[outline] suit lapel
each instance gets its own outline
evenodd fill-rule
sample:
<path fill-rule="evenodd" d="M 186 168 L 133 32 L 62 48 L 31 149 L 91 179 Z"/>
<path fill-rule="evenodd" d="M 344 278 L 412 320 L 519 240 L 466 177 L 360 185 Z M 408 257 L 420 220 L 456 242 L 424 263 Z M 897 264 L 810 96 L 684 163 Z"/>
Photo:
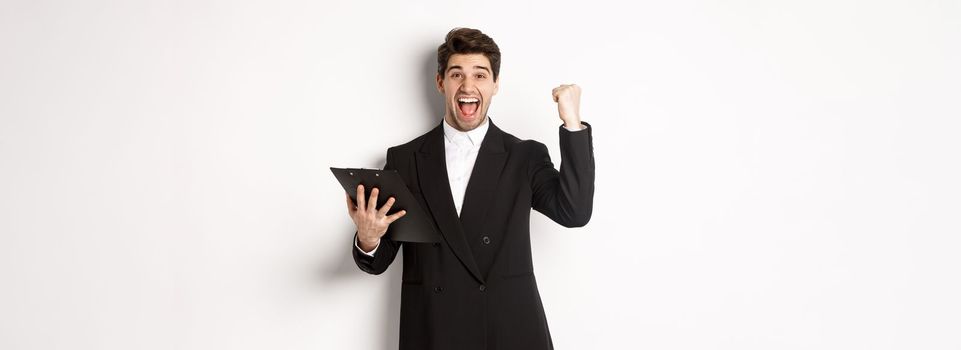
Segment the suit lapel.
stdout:
<path fill-rule="evenodd" d="M 481 228 L 488 209 L 494 197 L 495 191 L 501 177 L 501 173 L 506 163 L 507 156 L 503 140 L 503 132 L 494 125 L 492 121 L 488 120 L 490 124 L 483 141 L 469 179 L 461 212 L 460 218 L 464 228 L 471 227 Z"/>
<path fill-rule="evenodd" d="M 443 126 L 439 125 L 428 134 L 421 148 L 416 155 L 416 162 L 419 184 L 433 218 L 438 226 L 447 243 L 460 261 L 480 283 L 485 283 L 467 242 L 465 233 L 457 214 L 450 190 L 450 184 L 447 173 L 444 146 Z"/>

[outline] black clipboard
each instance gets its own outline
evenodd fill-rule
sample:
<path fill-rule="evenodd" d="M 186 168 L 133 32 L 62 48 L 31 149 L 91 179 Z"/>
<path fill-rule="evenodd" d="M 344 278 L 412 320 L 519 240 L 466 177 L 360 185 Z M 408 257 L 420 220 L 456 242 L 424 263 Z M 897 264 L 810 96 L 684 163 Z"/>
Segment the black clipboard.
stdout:
<path fill-rule="evenodd" d="M 330 167 L 331 170 L 343 188 L 350 196 L 357 203 L 357 188 L 360 183 L 364 185 L 365 195 L 369 197 L 371 190 L 375 187 L 379 189 L 377 208 L 381 207 L 391 196 L 396 200 L 387 215 L 392 214 L 401 210 L 406 210 L 407 214 L 392 223 L 386 236 L 395 241 L 426 243 L 441 242 L 440 236 L 427 213 L 409 190 L 397 170 L 362 169 L 358 168 L 338 168 Z"/>

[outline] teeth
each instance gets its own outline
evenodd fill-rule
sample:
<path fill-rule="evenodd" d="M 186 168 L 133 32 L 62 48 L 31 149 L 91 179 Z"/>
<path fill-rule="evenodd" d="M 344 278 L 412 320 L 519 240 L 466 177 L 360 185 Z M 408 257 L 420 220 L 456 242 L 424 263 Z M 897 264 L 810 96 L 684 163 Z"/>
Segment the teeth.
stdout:
<path fill-rule="evenodd" d="M 457 100 L 460 102 L 467 103 L 476 103 L 480 101 L 476 98 L 461 98 Z"/>

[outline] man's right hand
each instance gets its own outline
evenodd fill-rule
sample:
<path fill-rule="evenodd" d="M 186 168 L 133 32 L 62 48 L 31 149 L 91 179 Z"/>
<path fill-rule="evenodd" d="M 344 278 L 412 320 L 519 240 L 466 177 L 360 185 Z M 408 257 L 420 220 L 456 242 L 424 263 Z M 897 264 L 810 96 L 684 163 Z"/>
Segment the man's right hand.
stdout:
<path fill-rule="evenodd" d="M 371 189 L 371 194 L 369 200 L 366 198 L 363 185 L 358 185 L 357 192 L 357 201 L 356 206 L 349 194 L 345 194 L 348 208 L 348 212 L 355 224 L 357 232 L 360 248 L 367 252 L 371 251 L 378 246 L 381 238 L 386 232 L 389 225 L 406 214 L 405 209 L 391 215 L 387 215 L 395 200 L 391 196 L 380 209 L 376 208 L 379 190 L 376 188 Z"/>

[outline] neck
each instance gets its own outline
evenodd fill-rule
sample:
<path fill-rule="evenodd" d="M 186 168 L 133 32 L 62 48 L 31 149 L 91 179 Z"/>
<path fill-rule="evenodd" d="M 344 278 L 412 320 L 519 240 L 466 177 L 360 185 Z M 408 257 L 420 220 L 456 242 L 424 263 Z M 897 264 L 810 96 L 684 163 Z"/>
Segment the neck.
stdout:
<path fill-rule="evenodd" d="M 475 129 L 488 122 L 486 114 L 484 117 L 474 128 L 468 129 L 462 129 L 460 125 L 454 121 L 455 117 L 446 114 L 443 121 L 456 130 L 463 132 L 467 132 Z"/>

